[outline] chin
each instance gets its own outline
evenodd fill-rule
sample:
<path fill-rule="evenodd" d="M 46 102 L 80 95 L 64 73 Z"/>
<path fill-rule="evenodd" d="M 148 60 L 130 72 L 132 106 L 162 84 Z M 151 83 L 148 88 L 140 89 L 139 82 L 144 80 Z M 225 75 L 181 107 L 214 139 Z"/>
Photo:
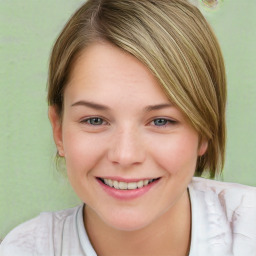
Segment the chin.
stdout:
<path fill-rule="evenodd" d="M 127 221 L 123 220 L 118 222 L 117 221 L 109 223 L 109 226 L 117 230 L 130 232 L 140 230 L 144 228 L 150 224 L 144 221 L 143 222 L 133 221 L 135 220 Z"/>
<path fill-rule="evenodd" d="M 121 212 L 123 213 L 110 214 L 112 215 L 108 218 L 102 218 L 105 223 L 112 228 L 122 231 L 133 231 L 140 230 L 151 224 L 154 220 L 155 218 L 148 216 L 146 216 L 145 212 L 144 214 L 140 213 L 133 213 L 129 212 L 127 213 Z"/>

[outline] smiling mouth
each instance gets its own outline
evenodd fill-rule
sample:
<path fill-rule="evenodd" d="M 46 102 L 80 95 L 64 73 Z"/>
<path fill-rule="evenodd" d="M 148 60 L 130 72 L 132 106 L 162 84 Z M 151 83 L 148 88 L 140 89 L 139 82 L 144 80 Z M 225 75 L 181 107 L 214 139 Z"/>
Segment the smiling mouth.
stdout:
<path fill-rule="evenodd" d="M 101 182 L 110 187 L 114 188 L 118 190 L 134 190 L 139 189 L 145 187 L 154 182 L 160 179 L 161 178 L 151 179 L 142 180 L 135 182 L 126 182 L 109 179 L 98 178 Z"/>

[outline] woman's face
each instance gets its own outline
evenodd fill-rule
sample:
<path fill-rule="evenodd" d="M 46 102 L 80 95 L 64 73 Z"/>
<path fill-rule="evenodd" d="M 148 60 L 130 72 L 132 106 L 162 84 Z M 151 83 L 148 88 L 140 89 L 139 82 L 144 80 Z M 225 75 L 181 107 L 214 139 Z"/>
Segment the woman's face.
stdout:
<path fill-rule="evenodd" d="M 61 125 L 53 107 L 48 111 L 53 126 L 54 136 L 60 155 L 64 156 L 66 161 L 68 177 L 76 193 L 86 205 L 89 212 L 96 214 L 103 222 L 117 229 L 124 230 L 135 230 L 147 226 L 173 207 L 183 196 L 195 170 L 198 155 L 203 155 L 207 147 L 206 141 L 199 145 L 199 138 L 197 133 L 189 124 L 179 109 L 170 103 L 154 77 L 145 66 L 134 57 L 108 43 L 96 43 L 86 48 L 74 65 L 69 82 L 65 90 L 63 119 Z"/>

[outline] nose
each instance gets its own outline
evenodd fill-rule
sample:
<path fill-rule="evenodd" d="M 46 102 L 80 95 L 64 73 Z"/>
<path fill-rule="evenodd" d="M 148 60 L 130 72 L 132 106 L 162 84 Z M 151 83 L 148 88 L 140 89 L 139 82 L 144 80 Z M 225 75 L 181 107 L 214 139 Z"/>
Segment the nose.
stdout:
<path fill-rule="evenodd" d="M 146 153 L 142 137 L 137 129 L 127 128 L 119 130 L 113 134 L 112 143 L 110 143 L 110 146 L 108 154 L 108 158 L 112 163 L 117 164 L 124 168 L 131 166 L 140 164 L 144 162 Z"/>

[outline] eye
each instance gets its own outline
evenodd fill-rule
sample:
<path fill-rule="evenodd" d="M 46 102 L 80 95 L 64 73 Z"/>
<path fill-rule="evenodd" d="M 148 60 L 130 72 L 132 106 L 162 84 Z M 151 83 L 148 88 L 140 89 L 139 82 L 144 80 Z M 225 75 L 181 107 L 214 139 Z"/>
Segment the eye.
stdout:
<path fill-rule="evenodd" d="M 167 124 L 168 122 L 168 120 L 164 119 L 156 119 L 154 120 L 153 121 L 154 125 L 159 126 L 163 126 Z"/>
<path fill-rule="evenodd" d="M 81 121 L 81 123 L 85 123 L 89 125 L 96 126 L 105 125 L 108 123 L 101 118 L 99 117 L 90 117 L 92 118 L 88 118 Z"/>
<path fill-rule="evenodd" d="M 158 119 L 154 119 L 151 123 L 155 126 L 161 126 L 159 127 L 163 126 L 166 126 L 170 124 L 175 124 L 176 122 L 176 121 L 164 118 L 156 118 Z"/>

